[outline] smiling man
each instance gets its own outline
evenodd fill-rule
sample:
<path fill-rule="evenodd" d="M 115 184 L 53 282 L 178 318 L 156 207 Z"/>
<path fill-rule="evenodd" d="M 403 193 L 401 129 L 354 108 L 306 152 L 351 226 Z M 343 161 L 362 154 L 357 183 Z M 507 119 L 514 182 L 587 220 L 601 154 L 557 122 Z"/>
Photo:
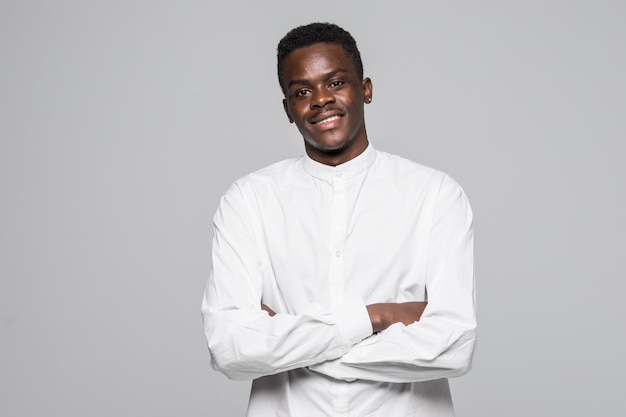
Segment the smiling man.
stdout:
<path fill-rule="evenodd" d="M 282 101 L 289 121 L 296 124 L 305 141 L 306 152 L 312 159 L 325 164 L 335 166 L 348 161 L 362 153 L 367 147 L 368 143 L 365 128 L 363 103 L 371 101 L 372 93 L 371 79 L 362 77 L 362 69 L 358 70 L 354 61 L 346 52 L 341 45 L 328 43 L 317 43 L 296 49 L 283 58 L 279 70 L 279 80 L 286 98 Z"/>
<path fill-rule="evenodd" d="M 278 79 L 284 95 L 284 112 L 303 137 L 306 155 L 280 162 L 237 180 L 224 195 L 214 218 L 213 264 L 202 307 L 212 366 L 232 379 L 253 379 L 247 416 L 454 416 L 447 377 L 460 376 L 470 370 L 476 329 L 473 265 L 472 211 L 460 186 L 444 173 L 374 149 L 367 137 L 363 106 L 372 101 L 372 81 L 363 77 L 363 67 L 356 43 L 349 33 L 335 25 L 316 23 L 292 29 L 278 44 Z"/>

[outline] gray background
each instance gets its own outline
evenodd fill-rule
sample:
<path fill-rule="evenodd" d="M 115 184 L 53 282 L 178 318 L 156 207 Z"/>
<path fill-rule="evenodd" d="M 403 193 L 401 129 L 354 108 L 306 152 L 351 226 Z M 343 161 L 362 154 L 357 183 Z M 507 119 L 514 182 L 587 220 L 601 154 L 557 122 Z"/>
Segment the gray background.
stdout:
<path fill-rule="evenodd" d="M 198 308 L 210 266 L 211 219 L 221 194 L 235 178 L 275 161 L 303 153 L 301 138 L 283 114 L 275 72 L 275 44 L 293 26 L 319 20 L 336 22 L 352 32 L 362 51 L 366 73 L 374 82 L 374 103 L 367 107 L 368 132 L 376 147 L 447 171 L 464 186 L 475 211 L 479 320 L 479 340 L 472 373 L 452 382 L 458 416 L 623 416 L 623 376 L 626 372 L 624 309 L 626 154 L 626 4 L 622 1 L 315 1 L 241 1 L 216 6 L 207 1 L 0 1 L 0 416 L 235 416 L 244 414 L 249 383 L 232 382 L 210 369 Z"/>

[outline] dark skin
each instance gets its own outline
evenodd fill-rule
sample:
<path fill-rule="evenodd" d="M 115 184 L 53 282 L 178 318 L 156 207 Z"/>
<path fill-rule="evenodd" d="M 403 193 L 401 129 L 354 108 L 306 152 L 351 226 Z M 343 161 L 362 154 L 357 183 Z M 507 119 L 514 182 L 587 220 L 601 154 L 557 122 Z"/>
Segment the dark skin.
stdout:
<path fill-rule="evenodd" d="M 335 166 L 348 161 L 359 155 L 367 148 L 368 142 L 364 119 L 364 103 L 372 100 L 372 84 L 369 78 L 359 79 L 353 61 L 339 45 L 320 43 L 311 46 L 294 50 L 285 60 L 283 73 L 281 78 L 284 94 L 283 107 L 290 122 L 295 123 L 304 140 L 306 153 L 314 160 L 327 165 Z"/>
<path fill-rule="evenodd" d="M 294 50 L 285 60 L 281 83 L 285 96 L 283 107 L 290 123 L 295 123 L 303 137 L 307 154 L 312 159 L 323 164 L 334 166 L 344 163 L 361 154 L 368 147 L 368 142 L 364 118 L 364 104 L 372 101 L 372 81 L 368 78 L 360 79 L 353 60 L 339 44 L 318 43 L 310 46 Z M 382 331 L 395 323 L 411 324 L 420 319 L 428 302 L 407 302 L 403 303 L 377 303 L 368 305 L 367 309 L 374 333 Z M 275 313 L 269 306 L 262 304 L 261 308 L 274 317 Z"/>

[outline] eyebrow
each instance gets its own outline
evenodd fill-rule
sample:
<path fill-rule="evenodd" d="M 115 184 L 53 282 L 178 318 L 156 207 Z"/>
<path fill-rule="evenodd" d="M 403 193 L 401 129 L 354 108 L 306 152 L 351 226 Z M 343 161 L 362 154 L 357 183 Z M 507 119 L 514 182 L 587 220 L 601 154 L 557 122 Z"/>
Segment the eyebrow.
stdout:
<path fill-rule="evenodd" d="M 348 72 L 348 69 L 339 68 L 325 74 L 324 75 L 324 80 L 327 80 L 332 77 L 341 72 Z M 310 81 L 305 79 L 296 79 L 294 80 L 290 80 L 288 83 L 288 88 L 292 86 L 297 84 L 300 85 L 305 85 L 310 83 Z"/>

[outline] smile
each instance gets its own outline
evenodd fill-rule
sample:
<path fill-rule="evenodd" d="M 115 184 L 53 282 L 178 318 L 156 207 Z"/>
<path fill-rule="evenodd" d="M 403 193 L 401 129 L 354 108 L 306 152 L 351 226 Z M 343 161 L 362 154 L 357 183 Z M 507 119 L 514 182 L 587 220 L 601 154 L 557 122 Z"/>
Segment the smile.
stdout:
<path fill-rule="evenodd" d="M 340 119 L 341 116 L 337 115 L 335 115 L 316 122 L 313 122 L 313 124 L 320 125 L 329 123 L 334 121 Z"/>

